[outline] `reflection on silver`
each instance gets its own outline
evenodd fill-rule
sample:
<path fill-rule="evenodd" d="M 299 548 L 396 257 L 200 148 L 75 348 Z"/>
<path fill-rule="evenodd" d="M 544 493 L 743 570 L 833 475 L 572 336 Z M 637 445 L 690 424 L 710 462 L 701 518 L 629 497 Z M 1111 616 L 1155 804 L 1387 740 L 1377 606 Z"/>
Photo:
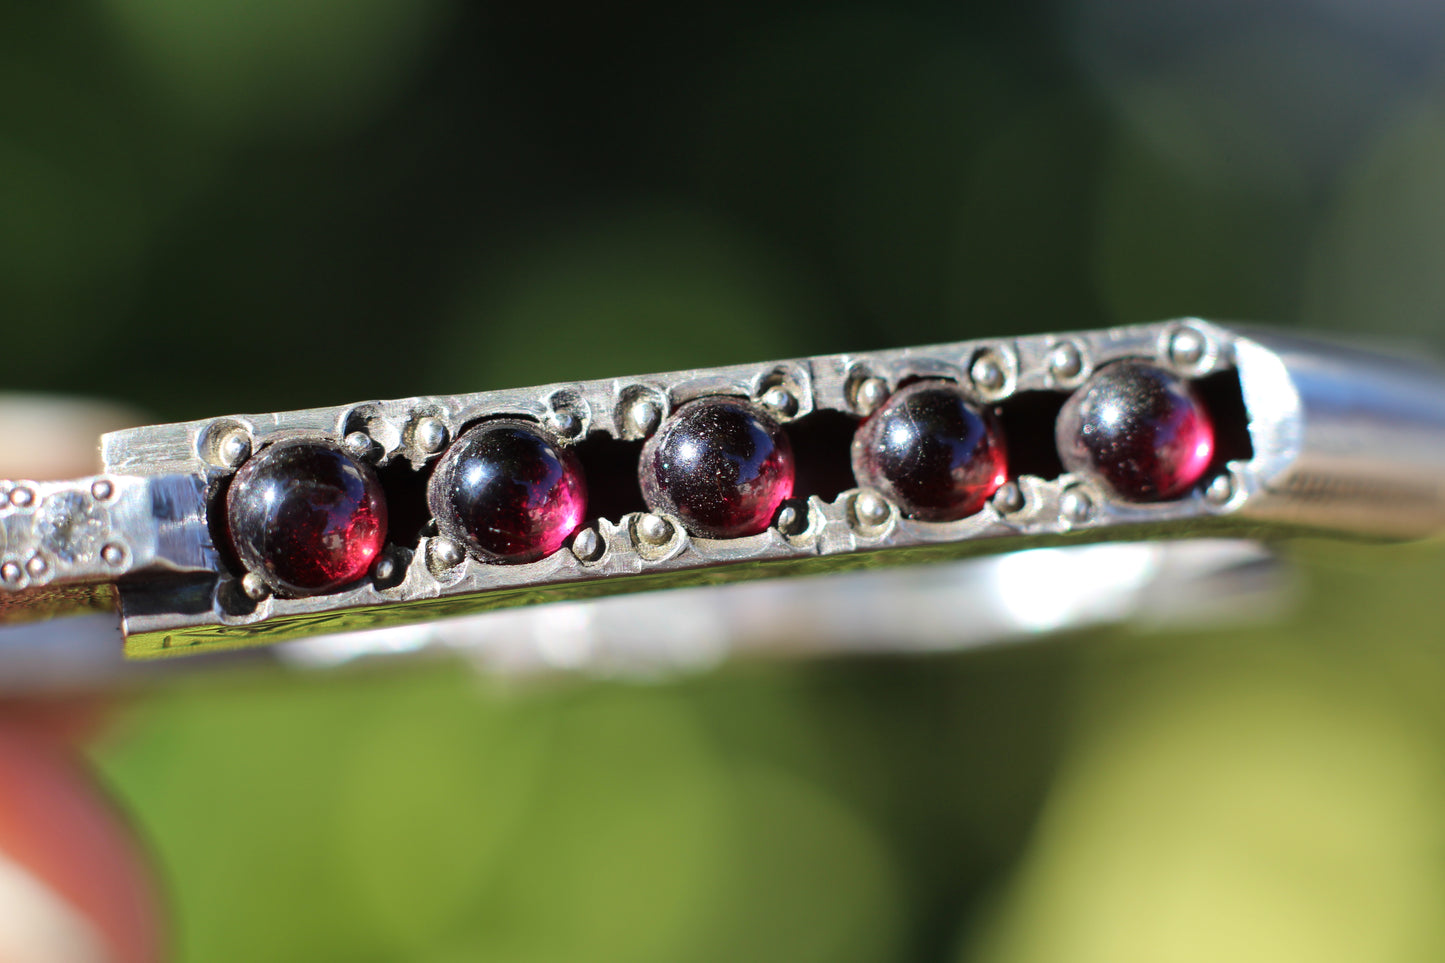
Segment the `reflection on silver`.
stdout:
<path fill-rule="evenodd" d="M 1268 552 L 1252 542 L 1214 541 L 1108 544 L 1035 550 L 933 566 L 686 589 L 509 610 L 437 622 L 333 635 L 282 643 L 273 650 L 285 663 L 308 668 L 329 667 L 358 660 L 424 651 L 462 654 L 490 672 L 514 674 L 580 670 L 599 675 L 646 676 L 704 669 L 732 656 L 785 656 L 952 651 L 1131 620 L 1142 624 L 1208 626 L 1224 620 L 1254 619 L 1279 611 L 1291 584 Z"/>
<path fill-rule="evenodd" d="M 1137 602 L 1137 592 L 1157 574 L 1163 553 L 1155 545 L 1099 545 L 1070 549 L 1037 549 L 998 558 L 992 567 L 990 583 L 999 608 L 1005 617 L 1025 631 L 1040 632 L 1056 631 L 1072 625 L 1089 624 L 1124 617 Z M 1050 590 L 1038 591 L 1040 585 L 1051 586 Z"/>
<path fill-rule="evenodd" d="M 104 474 L 65 482 L 0 481 L 0 623 L 120 604 L 128 652 L 139 657 L 199 654 L 330 633 L 420 623 L 416 630 L 391 629 L 391 645 L 468 647 L 497 665 L 605 665 L 691 663 L 750 649 L 828 651 L 944 647 L 1027 631 L 1070 626 L 1147 607 L 1168 572 L 1161 559 L 1188 558 L 1190 550 L 1153 548 L 1161 540 L 1286 537 L 1306 533 L 1385 539 L 1425 538 L 1445 532 L 1445 373 L 1436 365 L 1186 318 L 1157 324 L 698 369 L 619 379 L 228 417 L 112 433 L 103 439 Z M 833 488 L 791 502 L 766 531 L 734 540 L 692 537 L 673 520 L 634 512 L 594 519 L 569 550 L 517 566 L 483 564 L 425 526 L 368 577 L 335 593 L 297 598 L 251 592 L 213 545 L 215 501 L 239 453 L 285 438 L 350 439 L 382 468 L 421 472 L 448 440 L 480 418 L 502 415 L 542 420 L 566 411 L 582 436 L 636 443 L 670 412 L 702 396 L 773 397 L 800 421 L 823 412 L 854 419 L 888 388 L 928 377 L 951 377 L 985 401 L 1022 411 L 1042 392 L 1065 392 L 1090 370 L 1124 359 L 1140 359 L 1204 380 L 1222 395 L 1219 428 L 1231 441 L 1213 478 L 1175 500 L 1130 502 L 1069 471 L 1024 470 L 975 516 L 938 524 L 910 518 L 871 491 Z M 929 570 L 914 564 L 983 553 L 1003 556 L 1040 549 L 1047 553 Z M 559 605 L 554 611 L 449 622 L 488 609 L 543 602 Z M 1056 545 L 1149 542 L 1138 549 L 1102 548 L 1097 556 L 1057 554 Z M 717 585 L 785 574 L 799 579 L 724 592 Z M 461 629 L 432 627 L 433 622 L 501 638 L 485 644 L 449 642 Z M 616 593 L 640 598 L 578 609 L 575 600 Z M 1036 427 L 1020 431 L 1019 450 L 1052 444 Z M 865 567 L 871 574 L 800 580 Z M 1147 598 L 1127 595 L 1148 584 Z"/>

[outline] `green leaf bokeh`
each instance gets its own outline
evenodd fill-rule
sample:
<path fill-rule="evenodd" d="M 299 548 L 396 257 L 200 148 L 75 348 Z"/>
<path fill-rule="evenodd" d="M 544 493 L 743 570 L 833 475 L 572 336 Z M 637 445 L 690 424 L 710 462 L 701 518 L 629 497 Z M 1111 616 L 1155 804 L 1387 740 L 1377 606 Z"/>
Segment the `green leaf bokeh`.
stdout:
<path fill-rule="evenodd" d="M 7 390 L 111 396 L 170 420 L 1200 314 L 1444 344 L 1445 14 L 1427 4 L 1121 2 L 551 5 L 312 0 L 113 2 L 93 6 L 10 3 L 0 14 L 0 324 Z M 309 676 L 238 672 L 172 685 L 137 701 L 94 759 L 156 859 L 181 961 L 673 962 L 1412 961 L 1445 955 L 1442 559 L 1436 548 L 1306 547 L 1300 607 L 1273 623 L 1187 632 L 1134 626 L 988 652 L 913 659 L 741 665 L 652 685 L 567 679 L 510 685 L 450 663 Z"/>

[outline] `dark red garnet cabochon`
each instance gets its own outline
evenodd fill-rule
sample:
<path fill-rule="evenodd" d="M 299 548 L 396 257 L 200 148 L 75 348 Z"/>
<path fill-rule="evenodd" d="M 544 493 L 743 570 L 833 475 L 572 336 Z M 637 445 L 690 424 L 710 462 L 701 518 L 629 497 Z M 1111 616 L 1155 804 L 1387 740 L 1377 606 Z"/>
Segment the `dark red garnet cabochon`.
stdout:
<path fill-rule="evenodd" d="M 428 487 L 428 504 L 442 534 L 457 540 L 485 561 L 515 563 L 534 561 L 556 552 L 581 524 L 586 514 L 587 488 L 577 456 L 538 424 L 518 419 L 499 419 L 483 423 L 463 433 L 440 459 Z"/>
<path fill-rule="evenodd" d="M 226 518 L 231 545 L 241 563 L 262 577 L 272 589 L 292 596 L 331 592 L 365 576 L 385 544 L 388 514 L 384 491 L 373 469 L 331 445 L 308 440 L 286 440 L 263 447 L 241 467 L 232 480 L 226 494 Z"/>
<path fill-rule="evenodd" d="M 1101 368 L 1067 400 L 1058 417 L 1055 436 L 1064 468 L 1103 484 L 1121 498 L 1134 501 L 1157 501 L 1178 497 L 1197 484 L 1214 459 L 1215 429 L 1205 405 L 1186 381 L 1157 366 L 1143 362 L 1118 361 Z"/>
<path fill-rule="evenodd" d="M 977 408 L 962 389 L 952 382 L 936 380 L 915 382 L 894 393 L 857 428 L 852 447 L 852 463 L 856 481 L 893 499 L 905 515 L 927 521 L 951 521 L 977 513 L 1007 478 L 1007 461 L 1003 435 L 993 416 Z"/>
<path fill-rule="evenodd" d="M 793 452 L 787 436 L 779 424 L 759 407 L 741 398 L 719 396 L 695 400 L 679 408 L 645 443 L 639 465 L 639 481 L 646 504 L 653 511 L 676 515 L 691 534 L 712 538 L 733 538 L 762 533 L 770 524 L 781 503 L 792 495 L 795 475 Z"/>

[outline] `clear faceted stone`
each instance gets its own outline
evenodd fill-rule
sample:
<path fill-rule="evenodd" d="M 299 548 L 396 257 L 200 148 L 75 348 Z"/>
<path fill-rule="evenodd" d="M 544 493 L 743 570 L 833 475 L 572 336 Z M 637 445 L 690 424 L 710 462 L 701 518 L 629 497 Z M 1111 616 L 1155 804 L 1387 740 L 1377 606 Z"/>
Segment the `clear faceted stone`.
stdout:
<path fill-rule="evenodd" d="M 81 493 L 71 491 L 58 493 L 46 498 L 36 519 L 36 531 L 41 547 L 66 564 L 73 564 L 91 558 L 99 551 L 108 531 L 108 520 L 105 510 L 95 505 Z"/>

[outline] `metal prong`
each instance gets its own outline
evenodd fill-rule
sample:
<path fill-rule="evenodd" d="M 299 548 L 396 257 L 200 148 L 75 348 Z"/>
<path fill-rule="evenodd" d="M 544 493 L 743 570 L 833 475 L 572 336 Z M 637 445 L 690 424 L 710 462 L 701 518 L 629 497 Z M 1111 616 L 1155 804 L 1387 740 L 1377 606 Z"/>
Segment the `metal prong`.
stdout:
<path fill-rule="evenodd" d="M 582 426 L 581 420 L 574 411 L 564 408 L 552 410 L 548 417 L 548 422 L 553 432 L 561 438 L 571 438 L 578 434 Z"/>
<path fill-rule="evenodd" d="M 791 392 L 781 385 L 774 385 L 766 390 L 761 397 L 762 404 L 776 413 L 784 417 L 790 417 L 798 411 L 798 402 L 796 398 Z"/>
<path fill-rule="evenodd" d="M 380 446 L 370 435 L 363 431 L 358 430 L 348 433 L 343 440 L 343 446 L 355 457 L 365 459 L 372 459 L 380 450 Z"/>
<path fill-rule="evenodd" d="M 637 520 L 636 529 L 638 538 L 648 545 L 659 546 L 666 544 L 672 538 L 673 526 L 665 517 L 651 513 L 642 514 Z"/>
<path fill-rule="evenodd" d="M 785 535 L 796 536 L 801 534 L 807 529 L 809 518 L 807 509 L 792 505 L 785 504 L 779 511 L 776 522 L 776 528 Z"/>
<path fill-rule="evenodd" d="M 385 553 L 377 560 L 372 569 L 372 576 L 375 582 L 384 585 L 390 583 L 396 579 L 400 571 L 399 565 L 395 557 L 390 553 Z"/>
<path fill-rule="evenodd" d="M 244 429 L 237 427 L 226 431 L 217 441 L 215 449 L 217 459 L 225 466 L 234 468 L 244 462 L 251 452 L 251 441 L 249 435 Z"/>
<path fill-rule="evenodd" d="M 604 541 L 596 529 L 588 527 L 577 532 L 573 539 L 571 548 L 574 555 L 580 562 L 592 562 L 598 560 L 604 552 L 606 546 Z"/>
<path fill-rule="evenodd" d="M 438 452 L 445 446 L 447 438 L 447 429 L 440 419 L 433 416 L 424 416 L 417 419 L 412 428 L 412 440 L 417 449 L 425 453 L 430 454 Z"/>
<path fill-rule="evenodd" d="M 1083 371 L 1083 359 L 1082 354 L 1078 346 L 1072 342 L 1065 341 L 1055 346 L 1050 353 L 1048 362 L 1050 375 L 1058 382 L 1069 382 L 1078 377 Z"/>
<path fill-rule="evenodd" d="M 1025 504 L 1025 499 L 1021 489 L 1017 483 L 1010 481 L 1001 486 L 993 497 L 993 504 L 998 511 L 1003 514 L 1012 514 L 1022 510 Z"/>
<path fill-rule="evenodd" d="M 247 572 L 241 580 L 241 589 L 246 596 L 254 601 L 261 601 L 270 594 L 269 588 L 261 576 L 254 572 Z"/>
<path fill-rule="evenodd" d="M 970 370 L 970 376 L 977 387 L 988 393 L 993 393 L 1000 390 L 1005 386 L 1007 375 L 1005 370 L 997 358 L 990 354 L 983 354 L 976 359 Z"/>
<path fill-rule="evenodd" d="M 866 416 L 872 413 L 886 401 L 889 394 L 887 383 L 883 379 L 876 377 L 868 377 L 858 383 L 853 394 L 853 404 L 858 413 Z"/>
<path fill-rule="evenodd" d="M 853 514 L 859 527 L 864 528 L 875 528 L 884 524 L 888 519 L 890 512 L 889 502 L 880 495 L 869 490 L 865 490 L 858 493 L 853 502 Z"/>
<path fill-rule="evenodd" d="M 1232 477 L 1226 472 L 1215 477 L 1208 484 L 1205 490 L 1205 496 L 1211 502 L 1217 505 L 1227 504 L 1234 495 L 1234 483 Z"/>
<path fill-rule="evenodd" d="M 1061 513 L 1066 520 L 1075 524 L 1086 522 L 1092 517 L 1094 509 L 1093 499 L 1083 488 L 1075 486 L 1068 489 L 1062 493 L 1059 501 Z"/>
<path fill-rule="evenodd" d="M 639 437 L 646 437 L 652 434 L 660 424 L 661 416 L 661 409 L 654 400 L 644 397 L 632 402 L 626 410 L 626 419 L 628 427 Z"/>
<path fill-rule="evenodd" d="M 1203 366 L 1212 353 L 1212 346 L 1207 336 L 1197 328 L 1191 325 L 1181 325 L 1169 337 L 1168 349 L 1169 359 L 1176 367 L 1185 372 L 1193 372 Z"/>
<path fill-rule="evenodd" d="M 462 563 L 466 557 L 466 552 L 460 544 L 451 538 L 442 536 L 430 540 L 428 547 L 428 563 L 433 572 L 437 573 L 454 568 Z"/>

